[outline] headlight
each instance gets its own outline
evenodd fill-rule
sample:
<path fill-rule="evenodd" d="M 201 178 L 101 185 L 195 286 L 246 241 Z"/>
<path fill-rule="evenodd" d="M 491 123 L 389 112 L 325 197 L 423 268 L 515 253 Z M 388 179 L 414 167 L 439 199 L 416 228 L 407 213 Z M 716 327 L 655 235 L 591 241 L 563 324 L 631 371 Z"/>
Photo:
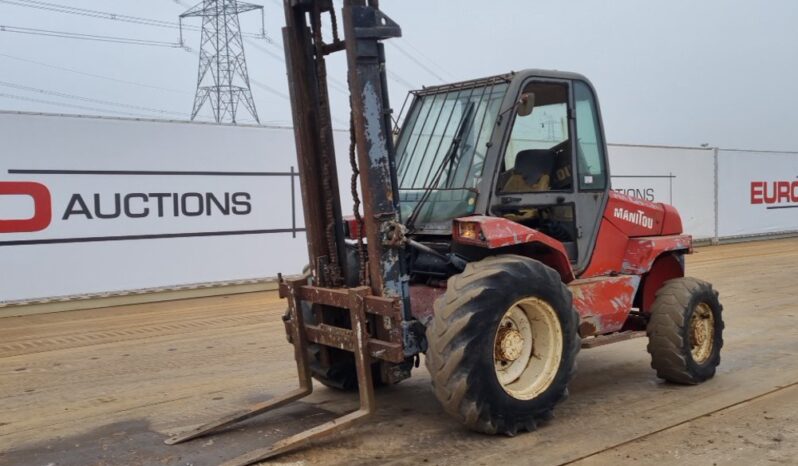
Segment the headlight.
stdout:
<path fill-rule="evenodd" d="M 484 235 L 482 233 L 480 223 L 476 222 L 462 221 L 455 221 L 454 235 L 456 240 L 462 240 L 466 242 L 472 242 L 481 243 L 485 241 Z"/>

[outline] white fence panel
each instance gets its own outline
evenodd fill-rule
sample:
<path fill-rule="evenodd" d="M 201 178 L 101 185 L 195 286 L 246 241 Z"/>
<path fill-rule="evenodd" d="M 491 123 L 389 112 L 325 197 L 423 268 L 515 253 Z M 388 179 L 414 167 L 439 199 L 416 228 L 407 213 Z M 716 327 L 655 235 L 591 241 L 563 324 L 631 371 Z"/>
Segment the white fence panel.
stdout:
<path fill-rule="evenodd" d="M 719 207 L 719 237 L 727 237 L 757 235 L 794 231 L 798 231 L 798 153 L 782 153 L 747 151 L 720 150 L 718 155 Z"/>
<path fill-rule="evenodd" d="M 293 131 L 286 128 L 239 127 L 198 124 L 6 113 L 0 112 L 0 258 L 1 302 L 274 277 L 278 272 L 297 273 L 307 261 L 301 194 L 296 168 Z M 706 149 L 650 146 L 609 145 L 613 189 L 646 199 L 674 204 L 681 214 L 686 232 L 699 239 L 767 234 L 798 230 L 798 153 L 771 153 Z M 345 215 L 352 211 L 347 132 L 334 133 L 342 208 Z"/>
<path fill-rule="evenodd" d="M 34 115 L 0 114 L 0 140 L 4 141 L 0 163 L 0 189 L 11 190 L 0 197 L 0 219 L 34 218 L 35 205 L 26 191 L 34 184 L 45 187 L 52 214 L 44 226 L 23 223 L 0 223 L 0 262 L 5 265 L 0 273 L 0 301 L 107 292 L 276 276 L 277 272 L 297 273 L 308 257 L 303 233 L 292 230 L 290 167 L 295 164 L 294 139 L 291 129 L 278 129 Z M 297 199 L 297 228 L 302 228 L 301 201 Z"/>

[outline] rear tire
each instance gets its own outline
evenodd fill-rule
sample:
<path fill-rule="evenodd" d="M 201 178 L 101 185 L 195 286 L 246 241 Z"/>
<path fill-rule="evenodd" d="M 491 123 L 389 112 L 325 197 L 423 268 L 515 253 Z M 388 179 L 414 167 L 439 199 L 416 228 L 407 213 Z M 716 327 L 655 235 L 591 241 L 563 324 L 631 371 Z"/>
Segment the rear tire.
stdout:
<path fill-rule="evenodd" d="M 651 367 L 657 371 L 657 376 L 671 382 L 683 384 L 698 384 L 713 377 L 720 362 L 720 352 L 723 345 L 723 334 L 722 306 L 718 299 L 718 294 L 709 283 L 693 278 L 678 278 L 667 281 L 657 293 L 652 307 L 651 316 L 647 329 L 649 339 L 648 350 L 652 358 Z"/>
<path fill-rule="evenodd" d="M 579 317 L 572 307 L 571 294 L 556 271 L 537 261 L 522 256 L 501 255 L 468 264 L 463 272 L 450 278 L 446 293 L 436 301 L 434 318 L 427 329 L 428 349 L 426 356 L 426 365 L 431 375 L 434 392 L 444 409 L 471 429 L 484 433 L 513 435 L 520 430 L 532 431 L 542 422 L 552 418 L 554 406 L 567 397 L 567 386 L 575 371 L 575 360 L 581 341 L 578 332 Z"/>

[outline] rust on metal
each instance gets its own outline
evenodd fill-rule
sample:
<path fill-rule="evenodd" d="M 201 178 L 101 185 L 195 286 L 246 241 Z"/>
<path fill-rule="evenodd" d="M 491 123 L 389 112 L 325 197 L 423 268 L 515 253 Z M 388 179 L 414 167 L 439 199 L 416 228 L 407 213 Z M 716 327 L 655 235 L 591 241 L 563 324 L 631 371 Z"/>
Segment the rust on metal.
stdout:
<path fill-rule="evenodd" d="M 402 35 L 399 26 L 381 12 L 377 0 L 344 0 L 344 40 L 339 39 L 337 21 L 331 0 L 300 1 L 284 0 L 286 25 L 283 29 L 288 76 L 311 269 L 311 276 L 289 282 L 281 281 L 278 293 L 289 301 L 289 309 L 283 320 L 289 340 L 293 344 L 299 379 L 299 389 L 169 439 L 172 444 L 205 435 L 303 397 L 312 392 L 308 345 L 313 342 L 321 347 L 321 361 L 329 360 L 332 348 L 353 352 L 360 398 L 359 410 L 224 463 L 229 466 L 252 464 L 300 447 L 351 426 L 373 413 L 375 407 L 372 376 L 372 361 L 379 361 L 382 372 L 406 361 L 404 334 L 410 303 L 400 231 L 388 232 L 387 227 L 399 223 L 398 196 L 394 168 L 394 154 L 382 40 Z M 353 166 L 359 173 L 364 195 L 363 204 L 369 274 L 360 281 L 368 286 L 344 287 L 346 248 L 338 187 L 327 82 L 325 55 L 345 49 L 349 65 L 353 133 L 359 162 Z M 326 44 L 322 35 L 323 14 L 329 14 L 333 43 Z M 314 322 L 304 322 L 303 305 L 309 305 Z M 349 318 L 344 327 L 330 323 L 342 322 L 347 314 Z M 332 321 L 325 317 L 339 313 Z"/>
<path fill-rule="evenodd" d="M 690 322 L 690 326 L 689 339 L 691 347 L 691 354 L 695 362 L 702 365 L 711 356 L 714 344 L 714 340 L 715 322 L 711 307 L 706 302 L 701 302 L 695 307 Z"/>
<path fill-rule="evenodd" d="M 413 317 L 421 322 L 426 324 L 433 318 L 434 314 L 433 303 L 446 292 L 445 281 L 441 286 L 431 286 L 423 284 L 411 284 L 409 288 L 410 292 L 411 309 Z"/>
<path fill-rule="evenodd" d="M 401 308 L 397 298 L 387 298 L 370 295 L 370 290 L 362 296 L 364 310 L 365 314 L 381 317 L 378 321 L 386 331 L 387 340 L 379 338 L 368 338 L 367 347 L 370 355 L 376 359 L 397 363 L 403 362 L 405 358 L 403 351 L 401 329 L 398 324 L 401 320 Z M 350 294 L 352 290 L 369 289 L 364 287 L 346 289 L 317 287 L 304 284 L 293 288 L 298 297 L 300 302 L 304 302 L 336 308 L 345 313 L 351 304 L 351 298 Z M 351 343 L 353 330 L 322 323 L 317 325 L 304 324 L 305 334 L 308 341 L 315 343 L 348 351 L 354 351 L 356 347 Z M 294 335 L 294 322 L 289 318 L 285 323 L 289 334 Z M 284 295 L 291 293 L 287 284 L 280 284 L 280 293 Z"/>
<path fill-rule="evenodd" d="M 581 322 L 586 325 L 584 329 L 587 333 L 583 335 L 604 334 L 621 330 L 632 308 L 634 299 L 640 280 L 640 276 L 634 275 L 618 275 L 574 280 L 568 284 L 573 296 L 573 307 L 579 313 Z"/>
<path fill-rule="evenodd" d="M 318 326 L 306 326 L 306 331 L 309 341 L 351 352 L 355 350 L 355 346 L 351 343 L 353 330 L 323 324 Z M 401 342 L 389 342 L 372 338 L 369 337 L 367 347 L 370 355 L 375 358 L 397 363 L 404 361 L 405 357 L 403 353 Z"/>
<path fill-rule="evenodd" d="M 454 91 L 460 91 L 468 89 L 484 87 L 495 84 L 498 81 L 507 83 L 511 82 L 515 73 L 511 73 L 463 81 L 453 83 L 449 83 L 433 86 L 427 86 L 420 90 L 410 91 L 419 96 L 444 93 Z"/>
<path fill-rule="evenodd" d="M 385 244 L 389 224 L 399 222 L 398 191 L 394 168 L 394 151 L 391 127 L 389 101 L 385 81 L 384 50 L 380 40 L 401 36 L 401 29 L 378 9 L 377 3 L 363 0 L 344 0 L 343 18 L 351 97 L 352 115 L 361 185 L 363 193 L 369 193 L 363 197 L 363 214 L 368 253 L 369 282 L 374 295 L 406 298 L 408 295 L 400 249 Z M 403 308 L 409 308 L 409 300 L 402 303 Z"/>
<path fill-rule="evenodd" d="M 294 281 L 281 283 L 281 292 L 287 294 L 289 307 L 289 318 L 296 323 L 292 328 L 292 337 L 299 382 L 299 387 L 292 391 L 262 403 L 256 404 L 245 410 L 202 425 L 189 431 L 171 437 L 164 442 L 168 444 L 176 444 L 213 433 L 226 427 L 253 417 L 265 412 L 272 410 L 309 395 L 312 391 L 312 384 L 309 366 L 307 359 L 307 342 L 304 333 L 300 330 L 304 324 L 303 318 L 296 291 L 307 280 L 302 279 Z"/>
<path fill-rule="evenodd" d="M 535 258 L 558 271 L 564 283 L 572 281 L 575 277 L 567 252 L 561 242 L 539 231 L 508 219 L 501 217 L 494 217 L 483 215 L 475 215 L 454 219 L 454 241 L 465 244 L 469 244 L 494 249 L 520 245 L 538 245 L 541 249 L 536 253 Z M 466 238 L 458 234 L 461 224 L 477 224 L 481 236 L 477 238 Z"/>
<path fill-rule="evenodd" d="M 522 352 L 524 340 L 520 333 L 517 329 L 510 327 L 500 327 L 497 334 L 494 351 L 495 355 L 495 359 L 507 362 L 512 362 L 519 358 Z"/>
<path fill-rule="evenodd" d="M 581 347 L 587 349 L 627 340 L 644 337 L 646 336 L 646 331 L 626 331 L 607 335 L 603 335 L 587 338 L 582 340 Z"/>
<path fill-rule="evenodd" d="M 579 326 L 579 331 L 580 337 L 584 338 L 588 337 L 593 336 L 597 333 L 597 329 L 595 324 L 589 320 L 583 320 Z"/>
<path fill-rule="evenodd" d="M 324 285 L 336 285 L 341 283 L 341 258 L 345 256 L 343 228 L 334 151 L 330 108 L 328 98 L 326 71 L 320 27 L 321 23 L 320 14 L 332 7 L 331 2 L 313 2 L 312 8 L 286 0 L 285 5 L 286 25 L 283 29 L 286 61 L 300 180 L 303 202 L 307 243 L 312 272 L 318 283 Z"/>
<path fill-rule="evenodd" d="M 350 335 L 355 357 L 360 402 L 359 409 L 350 413 L 277 442 L 270 446 L 252 451 L 230 461 L 223 463 L 223 466 L 244 466 L 254 464 L 307 445 L 315 440 L 333 435 L 362 421 L 373 413 L 375 408 L 374 392 L 371 367 L 371 361 L 367 349 L 368 334 L 366 328 L 365 297 L 369 291 L 368 287 L 349 288 L 349 302 L 346 306 L 349 310 L 353 329 Z M 307 357 L 306 351 L 302 358 Z"/>
<path fill-rule="evenodd" d="M 348 304 L 348 289 L 342 288 L 329 288 L 310 286 L 301 286 L 300 293 L 301 300 L 313 303 L 342 308 L 347 308 Z M 401 319 L 401 302 L 396 298 L 388 298 L 370 295 L 365 297 L 367 313 L 382 316 Z"/>
<path fill-rule="evenodd" d="M 627 244 L 626 253 L 623 259 L 621 272 L 627 274 L 642 274 L 648 272 L 657 258 L 665 252 L 678 251 L 692 252 L 692 237 L 688 235 L 672 235 L 669 236 L 630 238 Z"/>
<path fill-rule="evenodd" d="M 250 465 L 304 446 L 315 440 L 332 435 L 356 424 L 372 414 L 375 408 L 374 393 L 371 368 L 370 339 L 367 331 L 366 298 L 370 291 L 368 287 L 347 289 L 348 299 L 346 304 L 352 324 L 352 329 L 338 335 L 339 341 L 354 353 L 358 382 L 360 405 L 358 410 L 277 442 L 268 447 L 258 449 L 224 463 L 227 466 L 243 466 Z M 311 394 L 313 387 L 309 367 L 307 346 L 310 334 L 308 326 L 304 323 L 300 301 L 301 290 L 306 281 L 303 279 L 281 284 L 281 293 L 287 294 L 289 299 L 289 312 L 286 324 L 291 329 L 299 380 L 299 388 L 269 401 L 255 405 L 246 410 L 203 425 L 195 429 L 168 439 L 165 443 L 172 444 L 179 443 L 216 432 L 224 428 L 287 404 Z"/>

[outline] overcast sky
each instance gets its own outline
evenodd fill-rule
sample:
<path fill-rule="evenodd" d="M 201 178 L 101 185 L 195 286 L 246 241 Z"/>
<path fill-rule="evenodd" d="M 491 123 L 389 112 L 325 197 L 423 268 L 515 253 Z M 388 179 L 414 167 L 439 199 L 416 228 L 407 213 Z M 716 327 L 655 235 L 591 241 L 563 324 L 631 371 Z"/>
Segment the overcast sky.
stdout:
<path fill-rule="evenodd" d="M 556 69 L 584 73 L 599 92 L 608 140 L 617 143 L 696 145 L 797 151 L 798 95 L 793 89 L 798 81 L 798 0 L 667 0 L 569 1 L 382 0 L 382 9 L 402 26 L 404 37 L 386 45 L 393 107 L 398 110 L 410 86 L 416 87 L 484 76 L 526 68 Z M 192 51 L 171 47 L 133 45 L 0 32 L 0 109 L 66 113 L 122 115 L 131 114 L 174 119 L 187 118 L 191 110 L 197 70 L 199 33 L 188 31 L 183 35 Z M 187 0 L 0 0 L 0 26 L 18 27 L 159 41 L 165 45 L 177 42 L 178 30 L 62 13 L 17 5 L 50 3 L 172 22 L 194 2 Z M 250 77 L 257 82 L 252 89 L 262 124 L 289 124 L 290 112 L 281 43 L 282 9 L 279 0 L 255 0 L 265 6 L 267 32 L 276 43 L 256 39 L 245 42 Z M 347 95 L 335 82 L 330 89 L 338 128 L 348 121 Z M 342 56 L 331 59 L 329 74 L 339 83 L 346 82 Z M 242 28 L 250 33 L 260 30 L 260 16 L 254 12 L 241 16 Z M 196 18 L 187 24 L 199 26 Z M 405 55 L 411 53 L 420 64 Z"/>

